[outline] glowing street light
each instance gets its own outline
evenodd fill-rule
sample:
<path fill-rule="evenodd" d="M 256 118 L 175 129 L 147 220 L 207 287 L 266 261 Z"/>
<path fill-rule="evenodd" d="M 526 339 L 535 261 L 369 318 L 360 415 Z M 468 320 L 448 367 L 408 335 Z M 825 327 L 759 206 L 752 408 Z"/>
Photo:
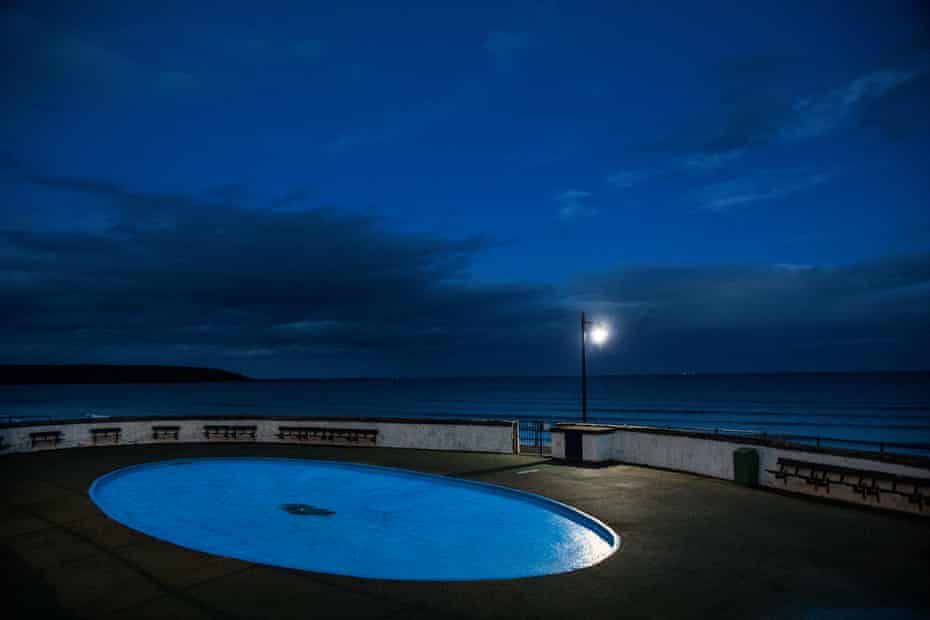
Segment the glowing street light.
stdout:
<path fill-rule="evenodd" d="M 587 423 L 587 406 L 586 383 L 586 346 L 588 326 L 591 326 L 590 334 L 593 343 L 600 346 L 607 341 L 609 333 L 605 324 L 587 320 L 583 311 L 581 317 L 582 349 L 582 422 Z"/>

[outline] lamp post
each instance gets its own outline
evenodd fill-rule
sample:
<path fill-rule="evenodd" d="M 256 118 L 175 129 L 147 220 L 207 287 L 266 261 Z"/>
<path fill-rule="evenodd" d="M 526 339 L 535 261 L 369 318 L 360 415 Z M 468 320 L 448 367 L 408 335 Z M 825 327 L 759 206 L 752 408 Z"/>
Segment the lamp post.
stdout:
<path fill-rule="evenodd" d="M 594 326 L 590 333 L 595 344 L 600 345 L 606 341 L 608 334 L 607 327 L 603 324 L 587 320 L 584 311 L 581 314 L 581 329 L 582 341 L 581 345 L 582 395 L 582 422 L 587 423 L 587 406 L 586 383 L 586 346 L 588 326 Z"/>

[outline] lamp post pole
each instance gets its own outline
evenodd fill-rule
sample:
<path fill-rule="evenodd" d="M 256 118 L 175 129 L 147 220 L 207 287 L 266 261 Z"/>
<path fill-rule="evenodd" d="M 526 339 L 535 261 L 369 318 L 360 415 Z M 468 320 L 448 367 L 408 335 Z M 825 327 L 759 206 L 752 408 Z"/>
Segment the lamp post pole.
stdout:
<path fill-rule="evenodd" d="M 581 314 L 581 363 L 582 385 L 582 422 L 587 424 L 587 392 L 586 385 L 587 381 L 586 364 L 586 347 L 588 331 L 588 326 L 594 325 L 591 335 L 595 345 L 601 345 L 608 339 L 608 330 L 606 325 L 598 322 L 595 326 L 595 321 L 587 320 L 584 311 Z"/>
<path fill-rule="evenodd" d="M 586 327 L 589 322 L 586 320 L 584 311 L 581 314 L 581 348 L 582 390 L 582 422 L 587 423 L 586 382 Z"/>

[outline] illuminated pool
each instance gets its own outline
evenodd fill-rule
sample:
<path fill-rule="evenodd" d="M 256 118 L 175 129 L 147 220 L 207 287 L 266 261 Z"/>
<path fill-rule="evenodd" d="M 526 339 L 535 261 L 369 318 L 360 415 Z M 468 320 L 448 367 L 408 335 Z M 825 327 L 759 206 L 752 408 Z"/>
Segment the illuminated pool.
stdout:
<path fill-rule="evenodd" d="M 396 469 L 326 461 L 268 458 L 201 458 L 150 463 L 121 469 L 98 478 L 90 487 L 90 497 L 109 517 L 147 535 L 195 550 L 253 562 L 311 571 L 370 578 L 422 580 L 507 579 L 572 571 L 596 564 L 618 550 L 620 537 L 601 522 L 566 505 L 535 495 L 499 486 Z"/>

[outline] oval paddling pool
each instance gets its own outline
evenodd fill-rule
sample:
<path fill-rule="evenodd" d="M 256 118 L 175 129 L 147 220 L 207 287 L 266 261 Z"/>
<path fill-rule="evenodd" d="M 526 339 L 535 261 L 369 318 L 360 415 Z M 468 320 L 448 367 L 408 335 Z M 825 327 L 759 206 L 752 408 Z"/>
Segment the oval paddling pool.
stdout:
<path fill-rule="evenodd" d="M 304 570 L 369 578 L 419 580 L 466 580 L 518 578 L 574 571 L 600 562 L 619 548 L 619 537 L 602 522 L 571 507 L 540 496 L 490 484 L 388 468 L 336 462 L 274 458 L 199 458 L 143 464 L 114 471 L 97 479 L 90 487 L 90 497 L 110 518 L 153 537 L 199 551 L 242 560 Z"/>

